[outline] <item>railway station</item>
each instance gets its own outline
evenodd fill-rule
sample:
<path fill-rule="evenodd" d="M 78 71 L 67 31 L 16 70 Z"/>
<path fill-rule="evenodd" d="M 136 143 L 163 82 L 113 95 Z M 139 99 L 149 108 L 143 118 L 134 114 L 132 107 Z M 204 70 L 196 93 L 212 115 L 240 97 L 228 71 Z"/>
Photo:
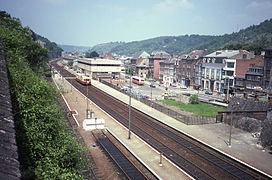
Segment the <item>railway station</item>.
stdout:
<path fill-rule="evenodd" d="M 225 164 L 225 160 L 219 163 L 219 160 L 209 159 L 210 163 L 220 164 L 221 170 L 224 169 L 230 174 L 221 173 L 216 175 L 216 169 L 212 170 L 211 169 L 196 175 L 190 172 L 196 171 L 196 167 L 191 169 L 186 164 L 187 169 L 181 168 L 181 163 L 173 162 L 172 157 L 175 157 L 174 152 L 167 154 L 167 152 L 163 153 L 154 148 L 151 138 L 145 139 L 139 135 L 131 131 L 131 137 L 128 138 L 129 127 L 124 123 L 117 121 L 117 116 L 121 117 L 122 110 L 116 110 L 116 114 L 110 114 L 110 110 L 104 107 L 105 105 L 92 101 L 92 96 L 96 96 L 101 89 L 105 93 L 103 101 L 107 102 L 107 93 L 125 103 L 128 109 L 129 97 L 120 92 L 109 87 L 96 80 L 92 80 L 92 90 L 89 91 L 87 103 L 93 112 L 95 117 L 104 119 L 106 129 L 117 139 L 154 174 L 157 179 L 199 179 L 210 176 L 206 174 L 213 174 L 216 178 L 220 179 L 224 177 L 252 177 L 244 172 L 237 172 L 243 174 L 235 174 L 237 170 Z M 189 126 L 184 124 L 132 98 L 131 103 L 132 107 L 143 112 L 150 118 L 156 119 L 171 128 L 175 129 L 185 135 L 206 146 L 217 150 L 220 154 L 224 154 L 224 158 L 229 157 L 236 160 L 237 166 L 242 166 L 251 167 L 254 172 L 254 180 L 256 174 L 264 174 L 271 179 L 272 158 L 270 154 L 257 147 L 253 144 L 254 139 L 249 136 L 245 136 L 239 129 L 233 128 L 233 139 L 232 148 L 228 147 L 227 141 L 228 137 L 228 125 L 224 124 L 214 124 L 207 126 L 197 126 L 199 125 Z M 57 75 L 54 79 L 56 83 L 61 85 L 68 93 L 65 94 L 65 98 L 71 109 L 79 112 L 75 119 L 79 123 L 78 129 L 83 137 L 89 137 L 84 141 L 91 147 L 95 142 L 90 141 L 91 132 L 83 130 L 83 122 L 86 117 L 86 86 L 77 89 L 77 83 L 71 79 L 59 78 Z M 191 145 L 185 145 L 196 153 L 199 158 L 193 160 L 199 164 L 201 170 L 202 157 L 209 156 L 199 149 Z M 136 124 L 132 124 L 132 128 L 136 128 Z M 133 109 L 132 114 L 137 112 Z M 216 131 L 211 131 L 212 128 Z M 136 119 L 131 119 L 135 121 Z"/>
<path fill-rule="evenodd" d="M 120 77 L 120 73 L 121 73 L 123 69 L 123 65 L 121 61 L 119 60 L 104 59 L 96 58 L 82 58 L 77 60 L 77 70 L 78 72 L 89 76 L 95 79 L 104 78 L 110 78 L 112 77 L 117 78 L 115 77 Z"/>

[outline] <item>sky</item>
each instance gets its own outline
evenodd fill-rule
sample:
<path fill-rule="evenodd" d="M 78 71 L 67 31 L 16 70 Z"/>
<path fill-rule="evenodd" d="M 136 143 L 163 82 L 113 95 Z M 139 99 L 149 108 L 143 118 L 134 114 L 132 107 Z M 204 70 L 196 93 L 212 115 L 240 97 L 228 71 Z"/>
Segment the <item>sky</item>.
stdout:
<path fill-rule="evenodd" d="M 8 12 L 13 17 L 20 18 L 23 26 L 28 26 L 37 33 L 59 44 L 85 46 L 92 46 L 103 43 L 119 41 L 131 42 L 162 36 L 176 36 L 189 34 L 212 35 L 220 35 L 227 34 L 238 31 L 252 25 L 257 25 L 263 21 L 272 18 L 272 0 L 0 0 L 0 9 Z"/>

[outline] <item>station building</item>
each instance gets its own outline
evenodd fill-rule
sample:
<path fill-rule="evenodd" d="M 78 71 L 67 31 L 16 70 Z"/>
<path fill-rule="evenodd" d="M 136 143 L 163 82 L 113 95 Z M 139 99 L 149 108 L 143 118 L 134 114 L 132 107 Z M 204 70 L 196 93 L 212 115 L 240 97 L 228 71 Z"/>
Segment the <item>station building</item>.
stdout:
<path fill-rule="evenodd" d="M 82 73 L 91 77 L 95 79 L 98 79 L 103 78 L 101 79 L 110 78 L 118 78 L 120 77 L 120 73 L 124 70 L 123 65 L 123 63 L 119 60 L 104 59 L 96 58 L 82 58 L 77 60 L 77 71 L 78 73 Z"/>

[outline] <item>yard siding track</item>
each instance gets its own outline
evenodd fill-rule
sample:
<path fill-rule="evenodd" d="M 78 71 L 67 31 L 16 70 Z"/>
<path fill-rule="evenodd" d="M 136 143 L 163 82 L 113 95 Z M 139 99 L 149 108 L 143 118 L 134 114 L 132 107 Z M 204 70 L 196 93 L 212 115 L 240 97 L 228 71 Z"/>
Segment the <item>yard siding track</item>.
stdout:
<path fill-rule="evenodd" d="M 270 179 L 267 176 L 218 152 L 201 143 L 194 140 L 186 135 L 171 128 L 164 124 L 160 123 L 155 119 L 133 108 L 132 109 L 132 119 L 131 130 L 168 158 L 191 175 L 197 179 Z M 113 117 L 124 125 L 128 127 L 128 105 L 120 101 L 98 89 L 92 86 L 89 89 L 89 98 Z M 70 78 L 68 81 L 84 94 L 86 94 L 86 88 Z M 73 75 L 66 71 L 58 68 L 64 77 L 72 77 Z"/>
<path fill-rule="evenodd" d="M 107 153 L 111 158 L 118 166 L 122 171 L 128 179 L 135 180 L 143 180 L 147 179 L 136 167 L 133 163 L 126 158 L 123 154 L 110 140 L 101 130 L 101 133 L 93 133 L 94 136 L 99 144 Z"/>

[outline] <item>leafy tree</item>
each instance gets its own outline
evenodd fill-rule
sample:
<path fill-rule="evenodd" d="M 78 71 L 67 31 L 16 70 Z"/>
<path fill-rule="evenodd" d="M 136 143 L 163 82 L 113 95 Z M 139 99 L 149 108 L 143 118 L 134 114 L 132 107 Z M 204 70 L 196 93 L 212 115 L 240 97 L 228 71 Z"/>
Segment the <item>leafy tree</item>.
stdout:
<path fill-rule="evenodd" d="M 48 51 L 43 48 L 33 41 L 33 36 L 29 28 L 23 28 L 19 20 L 15 18 L 11 18 L 9 14 L 5 12 L 0 12 L 0 35 L 6 54 L 13 108 L 15 118 L 16 140 L 18 146 L 19 158 L 21 169 L 23 179 L 82 179 L 78 172 L 82 167 L 82 161 L 80 154 L 82 147 L 78 144 L 71 131 L 69 131 L 64 119 L 62 110 L 58 106 L 60 97 L 53 86 L 42 78 L 39 71 L 45 68 L 41 67 L 47 62 L 47 57 Z"/>
<path fill-rule="evenodd" d="M 263 147 L 272 147 L 272 116 L 270 115 L 268 115 L 268 117 L 264 122 L 263 120 L 262 127 L 262 128 L 260 136 L 261 143 Z"/>
<path fill-rule="evenodd" d="M 199 104 L 199 102 L 198 95 L 194 94 L 195 95 L 191 95 L 189 99 L 189 103 L 192 104 Z"/>

